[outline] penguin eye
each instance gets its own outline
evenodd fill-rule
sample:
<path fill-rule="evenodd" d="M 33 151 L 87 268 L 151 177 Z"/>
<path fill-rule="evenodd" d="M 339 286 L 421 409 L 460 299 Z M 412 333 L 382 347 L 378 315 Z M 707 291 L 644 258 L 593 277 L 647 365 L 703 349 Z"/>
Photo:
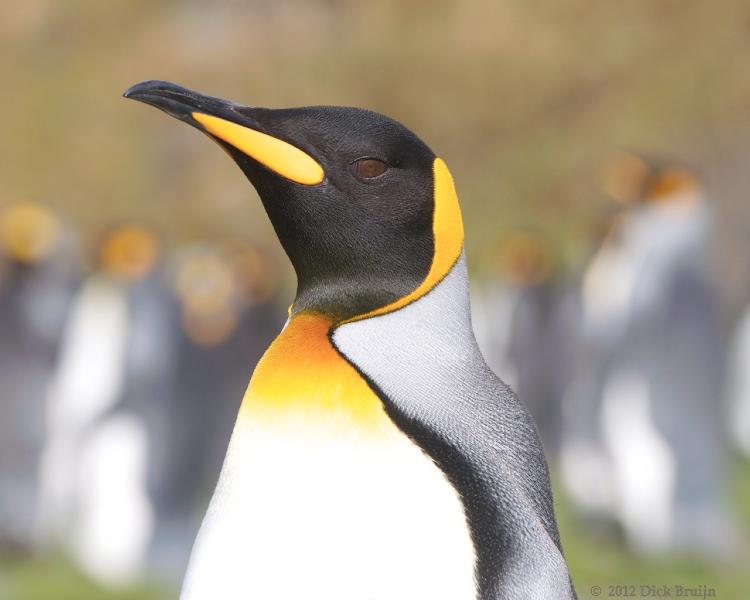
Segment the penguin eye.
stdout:
<path fill-rule="evenodd" d="M 373 179 L 383 174 L 388 169 L 388 165 L 384 162 L 378 159 L 372 158 L 362 158 L 351 164 L 355 175 L 361 179 Z"/>

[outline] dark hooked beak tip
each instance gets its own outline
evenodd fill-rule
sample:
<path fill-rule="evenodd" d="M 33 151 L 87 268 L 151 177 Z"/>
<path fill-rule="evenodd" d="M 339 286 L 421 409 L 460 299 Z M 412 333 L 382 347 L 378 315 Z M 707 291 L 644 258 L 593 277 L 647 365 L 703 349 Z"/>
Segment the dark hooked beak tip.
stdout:
<path fill-rule="evenodd" d="M 186 88 L 173 83 L 157 80 L 150 80 L 135 84 L 123 93 L 124 97 L 140 101 L 151 104 L 160 99 L 186 103 L 195 102 L 204 96 Z"/>
<path fill-rule="evenodd" d="M 177 91 L 181 91 L 183 88 L 169 82 L 157 80 L 148 80 L 136 84 L 127 89 L 122 95 L 126 98 L 131 98 L 138 99 L 142 96 L 152 94 L 157 94 L 161 91 L 168 91 L 172 90 Z"/>
<path fill-rule="evenodd" d="M 142 102 L 160 109 L 174 117 L 187 122 L 193 123 L 192 113 L 197 112 L 230 118 L 236 107 L 233 103 L 225 100 L 204 95 L 179 85 L 170 82 L 157 80 L 150 80 L 135 84 L 123 93 L 124 97 Z"/>
<path fill-rule="evenodd" d="M 238 152 L 247 156 L 279 175 L 299 184 L 317 185 L 324 181 L 325 172 L 322 166 L 303 149 L 267 130 L 257 117 L 266 113 L 267 109 L 244 106 L 225 100 L 204 95 L 170 82 L 152 80 L 138 83 L 123 93 L 124 97 L 149 104 L 202 131 L 218 142 L 236 158 Z M 247 131 L 255 131 L 253 136 Z"/>

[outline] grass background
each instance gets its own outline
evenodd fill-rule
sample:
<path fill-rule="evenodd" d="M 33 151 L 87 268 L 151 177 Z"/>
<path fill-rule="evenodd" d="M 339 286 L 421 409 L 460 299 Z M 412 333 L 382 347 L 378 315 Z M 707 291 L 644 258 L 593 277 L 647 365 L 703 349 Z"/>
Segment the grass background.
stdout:
<path fill-rule="evenodd" d="M 745 0 L 557 0 L 385 0 L 378 2 L 271 0 L 201 2 L 190 0 L 108 2 L 29 0 L 0 3 L 0 106 L 4 118 L 0 138 L 0 205 L 31 198 L 60 210 L 88 244 L 109 223 L 123 219 L 145 220 L 157 226 L 171 242 L 238 233 L 282 254 L 253 190 L 225 156 L 200 136 L 152 110 L 120 98 L 122 91 L 140 79 L 166 78 L 211 94 L 269 107 L 327 104 L 359 105 L 387 113 L 417 131 L 451 166 L 464 207 L 468 256 L 475 276 L 486 244 L 518 227 L 530 227 L 549 236 L 562 266 L 574 270 L 587 250 L 591 225 L 607 203 L 599 188 L 599 169 L 608 156 L 623 147 L 688 162 L 701 172 L 715 208 L 716 228 L 713 262 L 721 291 L 727 331 L 750 296 L 750 218 L 748 152 L 750 145 L 750 4 Z M 565 498 L 558 493 L 561 528 L 572 573 L 583 599 L 592 585 L 694 582 L 715 585 L 719 599 L 750 599 L 750 557 L 746 552 L 739 565 L 709 566 L 681 560 L 658 562 L 633 556 L 614 540 L 598 537 L 566 510 Z M 12 600 L 75 599 L 144 599 L 170 597 L 170 591 L 153 586 L 113 593 L 95 587 L 61 558 L 16 561 L 0 558 L 0 598 Z M 739 463 L 733 483 L 732 499 L 750 527 L 750 467 Z M 286 266 L 287 294 L 292 290 L 291 270 Z"/>

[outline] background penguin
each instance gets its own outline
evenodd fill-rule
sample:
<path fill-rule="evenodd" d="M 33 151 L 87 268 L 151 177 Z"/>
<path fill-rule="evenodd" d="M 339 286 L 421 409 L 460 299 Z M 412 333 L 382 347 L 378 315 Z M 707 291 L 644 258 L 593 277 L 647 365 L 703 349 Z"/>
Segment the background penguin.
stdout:
<path fill-rule="evenodd" d="M 196 296 L 207 293 L 204 286 L 207 278 L 200 276 L 200 294 L 189 289 L 190 283 L 183 278 L 183 329 L 186 339 L 179 356 L 178 372 L 185 375 L 191 371 L 195 376 L 180 376 L 179 383 L 185 395 L 192 394 L 195 404 L 203 407 L 205 417 L 200 421 L 197 433 L 205 438 L 206 445 L 201 455 L 203 491 L 214 489 L 223 461 L 242 397 L 255 365 L 284 324 L 287 312 L 278 303 L 279 279 L 272 262 L 265 252 L 242 239 L 230 239 L 216 244 L 216 257 L 222 261 L 229 272 L 231 285 L 223 311 L 231 311 L 233 325 L 221 340 L 209 335 L 205 328 L 207 315 Z M 207 406 L 205 397 L 215 397 L 215 402 Z M 184 397 L 181 391 L 177 396 Z M 213 299 L 218 295 L 211 293 Z"/>
<path fill-rule="evenodd" d="M 168 466 L 162 463 L 173 419 L 172 411 L 173 385 L 175 310 L 158 267 L 160 244 L 155 233 L 146 226 L 130 223 L 111 228 L 103 237 L 97 249 L 97 267 L 81 288 L 66 330 L 61 359 L 49 399 L 48 412 L 49 433 L 43 460 L 43 496 L 39 511 L 40 526 L 48 543 L 62 543 L 89 577 L 108 584 L 125 584 L 141 576 L 146 566 L 148 549 L 155 527 L 152 493 Z"/>
<path fill-rule="evenodd" d="M 551 251 L 546 240 L 530 232 L 518 231 L 493 245 L 485 260 L 489 280 L 472 294 L 472 320 L 480 347 L 489 365 L 498 376 L 512 388 L 531 413 L 542 439 L 548 460 L 556 457 L 560 443 L 562 398 L 565 391 L 570 370 L 570 353 L 568 345 L 573 335 L 567 291 L 554 276 Z"/>
<path fill-rule="evenodd" d="M 563 400 L 562 436 L 560 457 L 561 477 L 573 505 L 581 515 L 593 524 L 610 526 L 614 518 L 615 493 L 611 467 L 601 425 L 603 387 L 613 365 L 617 362 L 626 321 L 618 286 L 612 284 L 618 280 L 617 260 L 622 254 L 622 219 L 621 210 L 601 214 L 593 235 L 595 248 L 582 273 L 575 278 L 576 292 L 574 311 L 575 334 L 570 347 L 574 356 L 571 376 Z"/>
<path fill-rule="evenodd" d="M 35 512 L 39 489 L 38 474 L 45 433 L 44 407 L 48 387 L 54 371 L 64 324 L 78 280 L 77 249 L 72 234 L 55 213 L 43 205 L 32 202 L 21 202 L 9 206 L 0 212 L 0 339 L 0 515 L 0 547 L 11 550 L 31 551 L 36 541 Z"/>
<path fill-rule="evenodd" d="M 630 363 L 642 373 L 655 430 L 664 442 L 673 462 L 674 474 L 669 503 L 670 516 L 666 537 L 668 546 L 712 559 L 732 552 L 737 541 L 724 497 L 727 468 L 727 450 L 722 440 L 722 395 L 723 351 L 719 320 L 718 294 L 708 271 L 705 259 L 711 228 L 710 209 L 700 182 L 694 173 L 680 166 L 669 165 L 657 168 L 647 185 L 644 203 L 635 209 L 631 226 L 631 241 L 639 247 L 643 262 L 634 282 L 630 332 Z M 607 414 L 613 406 L 605 406 L 605 426 L 616 432 L 623 432 L 623 414 Z M 647 465 L 639 466 L 628 459 L 631 479 Z M 614 455 L 631 452 L 623 440 Z M 624 523 L 628 523 L 629 514 L 621 512 Z"/>
<path fill-rule="evenodd" d="M 617 200 L 617 205 L 608 205 L 596 219 L 591 233 L 593 250 L 577 280 L 576 329 L 573 373 L 564 399 L 563 440 L 561 451 L 561 475 L 573 504 L 585 518 L 599 525 L 610 526 L 616 522 L 617 492 L 613 468 L 602 425 L 604 390 L 613 372 L 621 365 L 628 343 L 629 306 L 632 300 L 632 283 L 638 255 L 633 243 L 628 243 L 628 217 L 632 209 L 641 199 L 652 170 L 641 158 L 629 153 L 619 153 L 608 160 L 601 172 L 601 187 L 609 198 Z M 645 486 L 661 498 L 668 497 L 663 492 L 671 472 L 662 445 L 647 445 L 654 458 L 643 480 Z M 652 501 L 651 508 L 666 504 Z"/>
<path fill-rule="evenodd" d="M 156 527 L 152 543 L 155 560 L 167 571 L 179 578 L 183 574 L 200 521 L 218 477 L 241 400 L 253 368 L 284 322 L 284 312 L 274 303 L 278 281 L 267 257 L 258 249 L 239 239 L 217 243 L 192 244 L 178 251 L 171 267 L 170 282 L 178 305 L 180 325 L 177 332 L 175 369 L 178 374 L 169 412 L 172 432 L 163 443 L 163 467 L 154 496 Z"/>
<path fill-rule="evenodd" d="M 701 262 L 709 228 L 708 211 L 695 175 L 681 168 L 650 165 L 631 155 L 618 158 L 626 174 L 638 174 L 627 194 L 620 196 L 631 204 L 611 221 L 602 245 L 591 261 L 581 284 L 582 332 L 579 372 L 569 398 L 571 406 L 568 435 L 563 454 L 563 474 L 574 497 L 587 512 L 609 517 L 620 525 L 629 543 L 638 550 L 657 553 L 678 548 L 710 556 L 731 546 L 729 526 L 721 496 L 724 451 L 720 439 L 721 355 L 716 294 Z M 629 186 L 608 186 L 621 192 Z"/>
<path fill-rule="evenodd" d="M 291 598 L 570 598 L 575 597 L 560 546 L 545 460 L 531 419 L 512 393 L 484 364 L 471 328 L 461 216 L 451 177 L 444 163 L 407 129 L 386 117 L 358 109 L 327 107 L 275 110 L 246 107 L 201 95 L 167 82 L 143 82 L 124 95 L 154 105 L 209 134 L 234 158 L 258 191 L 277 234 L 297 273 L 298 289 L 288 323 L 258 364 L 243 401 L 218 486 L 195 546 L 182 594 L 184 599 L 260 597 Z"/>

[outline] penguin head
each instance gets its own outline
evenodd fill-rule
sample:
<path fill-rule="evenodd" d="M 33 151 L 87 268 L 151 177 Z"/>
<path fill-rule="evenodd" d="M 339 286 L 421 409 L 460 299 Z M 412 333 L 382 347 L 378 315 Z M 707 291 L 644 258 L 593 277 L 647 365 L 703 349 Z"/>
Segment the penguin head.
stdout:
<path fill-rule="evenodd" d="M 182 327 L 189 340 L 196 345 L 204 347 L 216 347 L 229 340 L 236 330 L 240 318 L 239 283 L 228 258 L 215 244 L 202 243 L 183 248 L 178 254 L 173 266 L 172 283 L 175 294 L 180 306 Z"/>
<path fill-rule="evenodd" d="M 678 166 L 670 166 L 656 170 L 645 191 L 643 201 L 652 204 L 670 204 L 688 207 L 697 203 L 701 195 L 701 185 L 696 174 L 686 168 Z"/>
<path fill-rule="evenodd" d="M 699 199 L 702 192 L 700 180 L 695 172 L 687 167 L 656 159 L 650 159 L 630 152 L 622 152 L 614 155 L 605 164 L 601 173 L 601 186 L 606 195 L 624 205 L 636 206 L 641 205 L 674 204 L 690 205 Z"/>
<path fill-rule="evenodd" d="M 337 322 L 366 315 L 408 298 L 429 280 L 444 276 L 460 253 L 464 234 L 451 177 L 442 161 L 410 130 L 388 117 L 363 109 L 325 106 L 284 109 L 270 109 L 246 106 L 203 95 L 167 82 L 151 81 L 138 84 L 126 91 L 124 96 L 150 104 L 206 133 L 227 151 L 257 190 L 273 226 L 297 274 L 298 290 L 291 312 L 320 312 Z"/>
<path fill-rule="evenodd" d="M 549 279 L 552 271 L 552 254 L 547 240 L 540 235 L 530 231 L 519 230 L 500 240 L 492 249 L 492 257 L 498 275 L 509 284 L 520 287 L 538 285 Z"/>
<path fill-rule="evenodd" d="M 632 152 L 618 152 L 608 158 L 600 170 L 600 186 L 603 192 L 610 198 L 623 205 L 632 205 L 637 203 L 643 195 L 645 189 L 654 172 L 653 166 L 642 157 Z"/>
<path fill-rule="evenodd" d="M 129 283 L 134 283 L 146 277 L 154 271 L 160 258 L 161 252 L 161 244 L 156 232 L 143 224 L 126 223 L 109 227 L 98 241 L 96 261 L 101 269 L 116 279 Z"/>
<path fill-rule="evenodd" d="M 15 203 L 0 213 L 0 252 L 7 255 L 13 262 L 29 266 L 41 263 L 51 255 L 60 244 L 62 236 L 62 227 L 59 219 L 51 209 L 40 203 L 29 201 Z"/>

